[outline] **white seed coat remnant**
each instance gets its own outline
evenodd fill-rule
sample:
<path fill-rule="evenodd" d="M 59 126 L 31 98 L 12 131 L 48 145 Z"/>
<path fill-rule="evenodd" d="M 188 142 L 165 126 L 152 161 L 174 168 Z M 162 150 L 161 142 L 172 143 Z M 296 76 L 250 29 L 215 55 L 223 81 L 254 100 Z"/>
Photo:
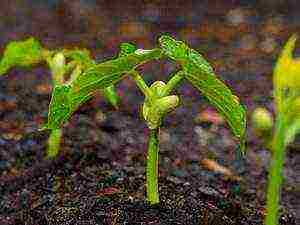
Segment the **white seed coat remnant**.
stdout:
<path fill-rule="evenodd" d="M 154 50 L 137 49 L 134 53 L 137 54 L 141 55 L 150 53 L 150 52 Z"/>

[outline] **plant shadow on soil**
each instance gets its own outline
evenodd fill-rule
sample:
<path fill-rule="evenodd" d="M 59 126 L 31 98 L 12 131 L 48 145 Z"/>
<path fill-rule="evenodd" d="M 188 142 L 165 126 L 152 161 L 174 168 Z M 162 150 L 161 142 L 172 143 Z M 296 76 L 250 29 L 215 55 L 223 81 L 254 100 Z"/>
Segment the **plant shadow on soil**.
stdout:
<path fill-rule="evenodd" d="M 143 224 L 222 225 L 243 225 L 250 225 L 263 224 L 264 204 L 264 199 L 259 199 L 255 190 L 255 179 L 243 181 L 232 180 L 221 175 L 210 172 L 201 167 L 199 160 L 179 158 L 187 153 L 182 149 L 169 149 L 163 142 L 160 157 L 160 171 L 159 190 L 161 201 L 160 205 L 150 206 L 145 200 L 145 178 L 146 140 L 145 125 L 137 117 L 136 110 L 128 109 L 131 104 L 124 104 L 122 112 L 109 111 L 109 107 L 100 101 L 102 109 L 106 114 L 106 121 L 99 123 L 94 120 L 98 114 L 99 101 L 93 100 L 80 109 L 64 129 L 64 138 L 61 155 L 53 160 L 44 160 L 47 133 L 37 133 L 36 129 L 45 118 L 50 93 L 32 93 L 28 86 L 35 88 L 39 85 L 34 77 L 24 85 L 24 80 L 18 82 L 13 78 L 1 80 L 0 84 L 9 83 L 2 87 L 0 103 L 5 106 L 0 115 L 1 119 L 0 127 L 2 132 L 8 134 L 0 140 L 1 168 L 0 185 L 0 224 L 47 224 L 51 225 L 58 224 L 62 225 L 73 224 L 127 224 L 134 225 Z M 189 130 L 193 121 L 187 122 L 175 113 L 170 120 L 166 120 L 166 126 L 177 135 L 179 140 L 185 140 L 181 146 L 194 146 L 199 147 L 194 138 L 188 139 L 182 138 Z M 297 223 L 294 215 L 284 208 L 281 213 L 280 224 L 292 225 Z M 241 175 L 246 176 L 253 166 L 246 165 L 246 169 Z M 178 140 L 173 140 L 171 148 L 175 146 Z M 173 127 L 180 126 L 177 130 Z"/>

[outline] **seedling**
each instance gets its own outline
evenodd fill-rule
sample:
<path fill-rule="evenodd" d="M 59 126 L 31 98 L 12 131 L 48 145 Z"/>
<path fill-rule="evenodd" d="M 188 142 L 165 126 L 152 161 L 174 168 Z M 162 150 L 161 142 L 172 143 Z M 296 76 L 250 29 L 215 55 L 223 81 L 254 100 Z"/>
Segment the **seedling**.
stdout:
<path fill-rule="evenodd" d="M 48 122 L 44 128 L 54 130 L 60 129 L 63 123 L 67 121 L 78 107 L 92 97 L 93 92 L 106 88 L 117 83 L 127 75 L 132 78 L 145 97 L 142 109 L 142 113 L 148 127 L 150 135 L 148 143 L 148 152 L 146 173 L 147 185 L 147 198 L 151 205 L 159 202 L 158 185 L 158 164 L 159 142 L 159 130 L 162 125 L 163 118 L 177 107 L 179 103 L 179 96 L 172 94 L 176 87 L 184 81 L 188 81 L 204 95 L 208 100 L 224 117 L 227 121 L 234 134 L 240 141 L 239 153 L 244 153 L 245 115 L 244 107 L 240 104 L 238 99 L 225 84 L 218 80 L 208 62 L 196 51 L 190 48 L 183 42 L 175 40 L 168 36 L 163 36 L 159 38 L 159 47 L 149 50 L 137 49 L 134 45 L 126 43 L 122 44 L 119 56 L 115 59 L 92 65 L 74 75 L 70 81 L 66 83 L 57 83 L 54 87 L 49 108 Z M 152 85 L 148 86 L 136 69 L 140 65 L 151 60 L 158 60 L 163 58 L 167 58 L 180 64 L 181 69 L 177 71 L 170 77 L 166 83 L 162 81 L 156 81 Z"/>
<path fill-rule="evenodd" d="M 274 98 L 276 109 L 276 115 L 274 129 L 273 128 L 271 114 L 264 110 L 264 114 L 258 111 L 261 116 L 259 119 L 256 111 L 253 117 L 253 121 L 256 128 L 259 132 L 263 132 L 268 134 L 266 138 L 269 147 L 272 153 L 272 157 L 269 172 L 267 196 L 267 214 L 265 220 L 266 225 L 278 225 L 278 214 L 279 208 L 280 192 L 283 176 L 283 169 L 286 149 L 287 145 L 294 141 L 296 136 L 300 131 L 300 58 L 293 58 L 293 52 L 297 38 L 294 34 L 287 42 L 282 51 L 275 66 L 273 78 L 274 94 Z"/>
<path fill-rule="evenodd" d="M 86 68 L 96 63 L 90 58 L 90 53 L 86 50 L 70 50 L 64 49 L 51 51 L 43 48 L 39 42 L 32 38 L 28 38 L 27 40 L 21 41 L 14 41 L 9 43 L 4 51 L 4 54 L 0 62 L 0 76 L 6 73 L 11 69 L 15 67 L 22 68 L 30 68 L 39 64 L 46 62 L 52 74 L 52 82 L 54 87 L 69 82 Z M 62 132 L 61 128 L 51 130 L 48 141 L 47 156 L 49 158 L 55 157 L 58 153 L 60 146 Z M 102 90 L 104 95 L 113 106 L 117 107 L 118 101 L 118 97 L 114 90 L 114 86 L 109 86 Z M 71 76 L 67 81 L 67 76 Z"/>

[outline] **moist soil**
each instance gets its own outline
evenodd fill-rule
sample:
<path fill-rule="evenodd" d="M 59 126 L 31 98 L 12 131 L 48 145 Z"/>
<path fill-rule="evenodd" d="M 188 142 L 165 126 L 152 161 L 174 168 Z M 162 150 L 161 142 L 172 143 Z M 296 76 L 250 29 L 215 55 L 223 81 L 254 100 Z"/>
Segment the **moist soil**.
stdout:
<path fill-rule="evenodd" d="M 47 106 L 50 99 L 49 77 L 39 75 L 45 71 L 37 68 L 34 73 L 14 71 L 12 75 L 1 79 L 1 117 L 0 162 L 1 168 L 0 186 L 0 224 L 108 224 L 166 224 L 199 224 L 208 225 L 237 224 L 254 225 L 263 223 L 267 169 L 269 154 L 251 133 L 247 139 L 247 154 L 244 160 L 235 157 L 236 144 L 226 124 L 216 124 L 209 122 L 201 122 L 196 119 L 200 104 L 202 109 L 208 108 L 205 102 L 197 93 L 192 93 L 190 97 L 183 97 L 184 104 L 166 118 L 161 134 L 160 169 L 159 190 L 161 202 L 153 207 L 147 203 L 145 196 L 145 169 L 147 134 L 147 129 L 138 112 L 139 107 L 129 96 L 125 95 L 118 111 L 113 110 L 99 94 L 75 113 L 70 122 L 66 124 L 63 130 L 64 135 L 60 155 L 52 160 L 46 159 L 45 155 L 48 133 L 36 131 L 47 117 Z M 296 202 L 299 197 L 294 173 L 287 173 L 282 193 L 283 199 L 280 217 L 280 224 L 296 225 Z M 202 163 L 207 157 L 229 168 L 234 175 L 227 176 L 210 169 Z M 295 158 L 299 156 L 299 151 L 290 150 L 287 155 L 287 172 L 297 167 Z M 137 89 L 132 89 L 134 99 L 142 99 Z M 126 84 L 130 80 L 126 80 L 117 87 L 126 92 Z M 184 85 L 179 94 L 192 89 L 190 85 Z"/>

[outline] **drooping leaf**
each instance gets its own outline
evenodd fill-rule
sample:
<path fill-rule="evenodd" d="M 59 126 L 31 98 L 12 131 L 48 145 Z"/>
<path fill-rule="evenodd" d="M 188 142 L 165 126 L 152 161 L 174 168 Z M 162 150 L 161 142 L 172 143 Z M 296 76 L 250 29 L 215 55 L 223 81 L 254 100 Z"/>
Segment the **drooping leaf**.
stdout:
<path fill-rule="evenodd" d="M 71 82 L 67 84 L 59 86 L 56 86 L 53 92 L 49 110 L 48 123 L 45 128 L 52 129 L 58 129 L 64 122 L 68 120 L 73 112 L 83 103 L 90 99 L 95 91 L 106 88 L 114 84 L 123 78 L 125 74 L 131 71 L 140 65 L 150 60 L 157 59 L 161 56 L 161 51 L 157 48 L 152 50 L 135 52 L 126 56 L 120 57 L 116 59 L 107 61 L 87 68 L 86 70 L 79 75 Z"/>
<path fill-rule="evenodd" d="M 29 38 L 24 41 L 14 41 L 9 43 L 4 51 L 3 57 L 2 58 L 0 62 L 0 75 L 4 75 L 7 71 L 13 67 L 28 67 L 41 62 L 43 59 L 44 61 L 43 53 L 44 51 L 42 47 L 38 41 L 33 38 Z"/>
<path fill-rule="evenodd" d="M 122 57 L 102 63 L 101 63 L 89 68 L 78 77 L 72 84 L 72 88 L 71 93 L 73 104 L 80 104 L 82 96 L 86 96 L 91 95 L 91 93 L 98 89 L 102 89 L 107 87 L 116 83 L 128 72 L 134 69 L 138 66 L 144 63 L 149 60 L 160 58 L 161 52 L 159 49 L 155 49 L 144 52 L 135 52 L 126 56 Z"/>
<path fill-rule="evenodd" d="M 244 141 L 246 122 L 245 108 L 240 104 L 238 99 L 225 84 L 216 77 L 211 66 L 209 64 L 198 52 L 188 47 L 184 42 L 178 41 L 168 36 L 162 36 L 159 40 L 161 46 L 165 54 L 170 58 L 180 63 L 185 74 L 185 78 L 207 98 L 211 104 L 215 106 L 218 111 L 225 117 L 235 136 L 239 138 L 242 145 L 241 151 L 245 151 L 243 145 Z"/>

